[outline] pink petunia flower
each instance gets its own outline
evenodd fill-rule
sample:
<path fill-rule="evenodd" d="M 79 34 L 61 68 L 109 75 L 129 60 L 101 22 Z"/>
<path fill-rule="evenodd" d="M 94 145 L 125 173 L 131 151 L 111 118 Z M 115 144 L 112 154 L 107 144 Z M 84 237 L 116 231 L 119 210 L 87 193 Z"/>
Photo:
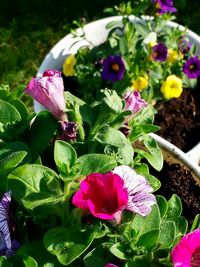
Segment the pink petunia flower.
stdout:
<path fill-rule="evenodd" d="M 30 95 L 47 109 L 56 117 L 60 120 L 67 121 L 67 117 L 65 112 L 66 106 L 64 98 L 64 87 L 62 78 L 60 72 L 56 70 L 50 69 L 44 72 L 41 78 L 38 79 L 32 78 L 25 90 L 26 93 Z"/>
<path fill-rule="evenodd" d="M 172 252 L 171 256 L 174 267 L 199 267 L 200 265 L 200 228 L 199 228 L 194 231 L 183 236 L 179 243 L 175 246 Z"/>
<path fill-rule="evenodd" d="M 141 98 L 140 93 L 136 90 L 134 90 L 134 91 L 130 93 L 126 93 L 124 97 L 124 99 L 126 103 L 125 109 L 127 110 L 131 110 L 132 111 L 132 115 L 130 116 L 132 116 L 138 112 L 144 107 L 147 107 L 148 105 L 148 103 Z"/>
<path fill-rule="evenodd" d="M 154 195 L 152 194 L 153 190 L 146 178 L 141 175 L 138 175 L 133 169 L 128 166 L 124 165 L 116 167 L 113 171 L 113 173 L 118 174 L 124 181 L 124 187 L 127 188 L 128 196 L 128 202 L 126 206 L 126 209 L 134 212 L 137 213 L 142 216 L 147 216 L 151 211 L 151 209 L 152 205 L 156 204 L 156 199 Z"/>
<path fill-rule="evenodd" d="M 80 189 L 77 191 L 73 197 L 72 202 L 75 206 L 82 209 L 89 210 L 91 214 L 95 217 L 106 220 L 113 220 L 120 221 L 120 215 L 122 210 L 126 207 L 128 199 L 128 195 L 127 190 L 124 186 L 124 182 L 122 178 L 116 174 L 110 172 L 105 174 L 95 173 L 89 175 L 82 181 L 80 185 Z"/>
<path fill-rule="evenodd" d="M 107 263 L 104 267 L 119 267 L 111 263 Z"/>
<path fill-rule="evenodd" d="M 87 176 L 80 184 L 80 188 L 73 197 L 72 202 L 75 206 L 82 209 L 89 210 L 91 214 L 95 217 L 106 220 L 114 220 L 119 223 L 121 219 L 121 212 L 125 209 L 139 214 L 142 216 L 148 215 L 151 211 L 151 206 L 155 204 L 156 202 L 155 196 L 151 193 L 153 190 L 147 180 L 142 176 L 137 174 L 133 169 L 128 166 L 124 165 L 117 167 L 111 172 L 104 174 L 94 173 Z"/>

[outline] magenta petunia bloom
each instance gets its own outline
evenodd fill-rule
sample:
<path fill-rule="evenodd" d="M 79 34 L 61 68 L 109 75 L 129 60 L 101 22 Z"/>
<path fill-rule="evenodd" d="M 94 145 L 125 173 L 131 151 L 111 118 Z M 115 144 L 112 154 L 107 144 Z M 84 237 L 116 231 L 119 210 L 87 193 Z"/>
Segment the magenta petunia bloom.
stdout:
<path fill-rule="evenodd" d="M 126 206 L 126 209 L 133 212 L 137 213 L 142 216 L 146 216 L 151 212 L 152 206 L 152 205 L 156 204 L 156 199 L 154 195 L 152 194 L 153 190 L 146 178 L 141 175 L 137 174 L 133 169 L 128 166 L 124 165 L 116 167 L 113 171 L 113 173 L 118 174 L 124 181 L 124 186 L 127 190 L 128 194 L 128 202 Z"/>
<path fill-rule="evenodd" d="M 94 217 L 106 220 L 118 220 L 120 216 L 122 210 L 126 207 L 128 199 L 128 195 L 127 190 L 124 186 L 124 182 L 122 178 L 116 174 L 110 172 L 105 174 L 95 173 L 89 175 L 82 181 L 80 185 L 80 189 L 77 191 L 73 197 L 72 202 L 76 207 L 90 211 L 90 212 Z"/>
<path fill-rule="evenodd" d="M 60 121 L 59 123 L 60 129 L 60 139 L 64 141 L 74 141 L 76 140 L 77 132 L 77 123 L 73 122 Z"/>
<path fill-rule="evenodd" d="M 134 92 L 129 93 L 129 92 L 125 94 L 124 99 L 126 103 L 125 109 L 128 110 L 129 110 L 132 112 L 132 116 L 133 115 L 140 111 L 143 107 L 147 107 L 148 105 L 148 103 L 141 98 L 140 93 L 136 90 L 132 91 Z"/>
<path fill-rule="evenodd" d="M 199 228 L 194 231 L 183 236 L 179 243 L 175 246 L 171 254 L 172 261 L 174 265 L 174 267 L 199 267 L 200 265 L 200 228 Z"/>
<path fill-rule="evenodd" d="M 189 58 L 183 66 L 183 71 L 187 76 L 190 79 L 194 79 L 199 77 L 200 75 L 200 61 L 198 57 L 196 56 L 197 57 L 193 57 Z"/>
<path fill-rule="evenodd" d="M 10 191 L 4 194 L 0 203 L 0 256 L 10 256 L 14 254 L 19 247 L 20 246 L 18 242 L 19 241 L 13 240 L 11 238 L 11 232 L 10 234 L 11 226 L 10 215 L 9 215 L 11 199 L 11 193 Z"/>
<path fill-rule="evenodd" d="M 167 59 L 168 51 L 166 46 L 164 45 L 166 44 L 160 43 L 156 44 L 158 45 L 153 46 L 152 55 L 152 59 L 155 61 L 163 62 L 164 61 Z"/>
<path fill-rule="evenodd" d="M 106 264 L 104 267 L 119 267 L 111 263 Z"/>
<path fill-rule="evenodd" d="M 64 89 L 63 80 L 59 71 L 51 69 L 49 69 L 44 72 L 42 77 L 38 79 L 32 78 L 25 90 L 26 93 L 30 95 L 47 109 L 56 117 L 60 120 L 68 121 L 65 112 L 66 106 L 64 98 Z"/>
<path fill-rule="evenodd" d="M 102 65 L 103 65 L 103 69 L 101 73 L 101 75 L 102 79 L 114 82 L 118 80 L 122 80 L 124 75 L 125 70 L 125 66 L 122 57 L 118 55 L 111 55 L 104 59 Z"/>
<path fill-rule="evenodd" d="M 177 11 L 175 7 L 172 5 L 174 4 L 172 0 L 152 0 L 153 2 L 154 3 L 155 3 L 158 14 L 161 14 L 159 15 L 166 13 L 173 13 Z"/>

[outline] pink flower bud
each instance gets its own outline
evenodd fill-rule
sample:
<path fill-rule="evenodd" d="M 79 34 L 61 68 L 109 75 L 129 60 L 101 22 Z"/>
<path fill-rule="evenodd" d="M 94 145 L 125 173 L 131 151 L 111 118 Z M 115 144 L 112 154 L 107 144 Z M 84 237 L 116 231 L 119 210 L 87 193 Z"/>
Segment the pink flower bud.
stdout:
<path fill-rule="evenodd" d="M 50 69 L 44 72 L 42 77 L 38 79 L 32 78 L 25 90 L 26 93 L 30 95 L 47 109 L 56 117 L 60 120 L 64 120 L 67 121 L 67 117 L 65 113 L 66 103 L 65 105 L 64 94 L 64 87 L 62 78 L 60 72 L 56 70 Z"/>
<path fill-rule="evenodd" d="M 147 107 L 148 105 L 148 103 L 141 98 L 140 93 L 136 90 L 134 90 L 134 91 L 130 93 L 126 93 L 124 98 L 126 103 L 125 109 L 127 110 L 131 110 L 132 111 L 132 115 L 133 115 L 139 111 L 144 107 Z"/>

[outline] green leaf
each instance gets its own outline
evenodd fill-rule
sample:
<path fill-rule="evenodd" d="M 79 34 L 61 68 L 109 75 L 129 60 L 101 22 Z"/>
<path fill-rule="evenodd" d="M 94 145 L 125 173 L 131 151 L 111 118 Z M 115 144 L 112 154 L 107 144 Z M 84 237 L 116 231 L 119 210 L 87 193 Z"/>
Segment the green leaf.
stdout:
<path fill-rule="evenodd" d="M 21 98 L 22 94 L 23 95 L 25 87 L 25 85 L 20 85 L 13 90 L 12 91 L 10 97 L 10 99 L 17 99 Z"/>
<path fill-rule="evenodd" d="M 115 158 L 108 155 L 100 154 L 87 154 L 78 158 L 77 161 L 78 174 L 76 175 L 81 175 L 85 176 L 89 174 L 97 172 L 101 173 L 105 173 L 111 170 L 117 166 L 117 162 L 116 162 Z"/>
<path fill-rule="evenodd" d="M 11 103 L 18 111 L 19 112 L 22 119 L 26 119 L 26 118 L 29 114 L 28 110 L 23 102 L 19 99 L 14 99 Z"/>
<path fill-rule="evenodd" d="M 134 142 L 141 136 L 145 134 L 155 132 L 159 130 L 160 128 L 160 127 L 150 124 L 139 124 L 137 125 L 133 125 L 132 128 L 131 132 L 129 136 L 129 139 L 133 142 Z"/>
<path fill-rule="evenodd" d="M 119 48 L 122 55 L 123 56 L 129 53 L 128 44 L 128 43 L 125 37 L 121 37 L 119 41 Z"/>
<path fill-rule="evenodd" d="M 149 168 L 147 164 L 143 163 L 140 164 L 134 167 L 136 172 L 139 174 L 140 174 L 146 178 L 152 187 L 154 191 L 158 190 L 161 186 L 161 182 L 155 177 L 153 175 L 149 174 Z"/>
<path fill-rule="evenodd" d="M 9 266 L 16 267 L 38 267 L 38 264 L 37 263 L 31 256 L 27 255 L 20 255 L 16 254 L 13 256 L 8 258 L 8 260 L 9 264 L 12 264 L 10 265 L 5 265 L 5 267 Z"/>
<path fill-rule="evenodd" d="M 192 224 L 190 232 L 191 232 L 200 227 L 200 214 L 197 214 L 194 219 L 193 222 L 193 224 Z"/>
<path fill-rule="evenodd" d="M 150 153 L 152 157 L 148 159 L 147 159 L 157 171 L 160 171 L 162 169 L 163 165 L 163 155 L 161 150 L 157 144 L 157 143 L 154 139 L 149 136 L 147 137 L 145 137 L 144 142 L 145 147 L 147 148 Z"/>
<path fill-rule="evenodd" d="M 168 249 L 172 247 L 176 236 L 176 227 L 174 222 L 172 221 L 168 221 L 162 220 L 160 228 L 160 236 L 159 240 L 162 244 L 161 248 L 166 248 Z"/>
<path fill-rule="evenodd" d="M 40 267 L 59 267 L 63 266 L 57 261 L 57 258 L 47 251 L 44 246 L 42 242 L 43 241 L 32 241 L 34 242 L 29 242 L 25 244 L 22 245 L 17 252 L 17 254 L 22 255 L 28 255 L 35 259 Z"/>
<path fill-rule="evenodd" d="M 134 151 L 133 147 L 129 144 L 128 144 L 121 148 L 118 148 L 118 154 L 117 161 L 122 165 L 131 165 L 133 160 L 134 152 Z"/>
<path fill-rule="evenodd" d="M 42 206 L 54 205 L 59 202 L 63 199 L 63 194 L 59 180 L 57 174 L 52 170 L 44 166 L 40 165 L 32 164 L 34 165 L 24 165 L 15 169 L 15 170 L 10 173 L 8 177 L 9 181 L 9 187 L 12 190 L 14 199 L 19 203 L 24 205 L 28 209 L 34 209 L 35 207 Z"/>
<path fill-rule="evenodd" d="M 111 90 L 107 89 L 103 90 L 100 91 L 106 96 L 102 99 L 102 103 L 104 103 L 112 112 L 117 113 L 121 112 L 123 107 L 122 99 L 120 98 L 116 92 L 116 91 Z"/>
<path fill-rule="evenodd" d="M 181 216 L 177 218 L 176 225 L 176 233 L 183 235 L 186 234 L 188 226 L 188 222 L 185 217 Z"/>
<path fill-rule="evenodd" d="M 4 176 L 5 176 L 12 170 L 17 167 L 20 163 L 24 163 L 32 161 L 31 160 L 30 151 L 26 144 L 21 142 L 12 142 L 14 143 L 9 143 L 1 147 L 0 152 L 0 173 L 1 177 Z"/>
<path fill-rule="evenodd" d="M 135 125 L 144 124 L 151 125 L 153 124 L 155 111 L 153 107 L 150 104 L 148 107 L 141 110 L 134 119 L 130 122 L 132 124 L 130 125 Z"/>
<path fill-rule="evenodd" d="M 15 107 L 10 104 L 7 102 L 0 99 L 0 123 L 1 123 L 6 126 L 7 125 L 10 123 L 15 123 L 21 120 L 21 118 L 20 114 Z"/>
<path fill-rule="evenodd" d="M 0 259 L 0 266 L 3 267 L 13 267 L 13 264 L 8 262 L 8 258 L 4 256 L 1 256 Z"/>
<path fill-rule="evenodd" d="M 29 140 L 28 141 L 30 145 L 30 147 L 40 154 L 41 153 L 46 149 L 50 142 L 57 128 L 58 124 L 57 120 L 54 118 L 52 114 L 45 110 L 39 113 L 36 117 L 33 123 L 29 132 L 28 131 L 28 136 Z M 45 130 L 44 132 L 44 128 L 45 126 Z"/>
<path fill-rule="evenodd" d="M 118 130 L 114 129 L 107 125 L 103 125 L 105 126 L 101 127 L 99 131 L 94 138 L 97 141 L 102 144 L 107 144 L 118 147 L 122 148 L 123 147 L 127 145 L 127 140 L 124 134 Z"/>
<path fill-rule="evenodd" d="M 166 200 L 163 196 L 157 195 L 156 197 L 158 206 L 160 211 L 161 217 L 162 218 L 166 215 L 168 208 L 168 204 Z"/>
<path fill-rule="evenodd" d="M 118 258 L 123 260 L 127 259 L 126 250 L 126 248 L 124 244 L 119 242 L 115 244 L 110 248 L 110 252 Z"/>
<path fill-rule="evenodd" d="M 138 236 L 140 236 L 145 233 L 154 230 L 158 230 L 160 229 L 160 225 L 161 221 L 159 209 L 157 205 L 153 205 L 152 207 L 152 211 L 151 212 L 148 216 L 144 217 L 141 216 L 137 214 L 135 216 L 133 219 L 132 223 L 132 227 L 137 233 L 138 231 Z"/>
<path fill-rule="evenodd" d="M 75 164 L 77 159 L 77 155 L 75 149 L 68 143 L 63 141 L 57 140 L 54 147 L 54 156 L 55 162 L 59 172 L 66 174 L 69 174 L 71 170 L 71 169 Z"/>
<path fill-rule="evenodd" d="M 86 267 L 92 267 L 90 266 L 100 267 L 105 266 L 108 262 L 112 262 L 113 257 L 111 255 L 109 252 L 109 249 L 112 244 L 113 243 L 103 243 L 95 248 L 87 254 L 86 255 L 83 260 Z"/>
<path fill-rule="evenodd" d="M 152 166 L 153 167 L 158 171 L 159 171 L 162 169 L 163 165 L 163 155 L 161 150 L 154 139 L 147 135 L 145 136 L 144 137 L 144 144 L 145 146 L 148 150 L 148 152 L 145 151 L 140 149 L 135 149 L 135 153 L 136 152 L 142 157 L 146 159 Z"/>
<path fill-rule="evenodd" d="M 89 231 L 90 230 L 81 231 L 78 229 L 59 227 L 50 230 L 46 233 L 43 240 L 45 248 L 51 253 L 56 256 L 59 262 L 64 265 L 68 265 L 71 263 L 83 253 L 89 247 L 92 242 L 94 238 L 93 232 Z"/>
<path fill-rule="evenodd" d="M 175 194 L 174 193 L 168 202 L 168 209 L 166 214 L 166 218 L 169 219 L 175 219 L 179 217 L 181 215 L 182 211 L 182 205 L 180 197 Z"/>
<path fill-rule="evenodd" d="M 149 231 L 140 236 L 138 241 L 137 246 L 140 247 L 140 246 L 145 248 L 146 251 L 147 249 L 147 251 L 151 249 L 152 249 L 152 248 L 156 243 L 158 239 L 159 235 L 159 230 L 151 230 L 153 231 Z"/>

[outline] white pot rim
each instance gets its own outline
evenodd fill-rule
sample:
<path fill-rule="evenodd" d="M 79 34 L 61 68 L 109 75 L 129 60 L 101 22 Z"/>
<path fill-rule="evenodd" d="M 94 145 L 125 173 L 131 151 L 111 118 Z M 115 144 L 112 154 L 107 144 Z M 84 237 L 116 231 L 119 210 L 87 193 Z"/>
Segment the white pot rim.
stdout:
<path fill-rule="evenodd" d="M 71 33 L 62 38 L 50 51 L 46 56 L 43 61 L 37 73 L 37 77 L 41 77 L 42 73 L 47 69 L 52 68 L 60 70 L 65 59 L 68 54 L 75 54 L 78 49 L 83 46 L 90 45 L 89 42 L 91 42 L 95 45 L 98 45 L 102 43 L 106 40 L 109 30 L 105 29 L 107 24 L 112 21 L 121 21 L 123 16 L 111 16 L 94 21 L 89 23 L 84 26 L 84 31 L 88 42 L 79 37 L 73 38 L 73 35 Z M 165 24 L 172 28 L 178 28 L 184 32 L 186 29 L 186 34 L 192 43 L 196 44 L 198 48 L 198 52 L 200 53 L 200 38 L 197 34 L 190 30 L 188 30 L 183 26 L 176 23 L 177 22 L 169 21 Z M 187 152 L 187 159 L 197 166 L 199 169 L 198 164 L 200 160 L 200 141 L 194 148 Z M 42 109 L 43 109 L 41 105 L 34 100 L 34 108 L 37 113 Z M 131 14 L 130 20 L 134 22 L 142 22 L 142 19 L 136 17 Z M 151 20 L 152 18 L 148 16 L 142 16 L 146 20 Z M 80 34 L 83 31 L 79 28 L 76 32 Z M 158 143 L 161 139 L 157 138 Z M 165 141 L 169 144 L 169 147 L 171 147 L 169 142 Z"/>

